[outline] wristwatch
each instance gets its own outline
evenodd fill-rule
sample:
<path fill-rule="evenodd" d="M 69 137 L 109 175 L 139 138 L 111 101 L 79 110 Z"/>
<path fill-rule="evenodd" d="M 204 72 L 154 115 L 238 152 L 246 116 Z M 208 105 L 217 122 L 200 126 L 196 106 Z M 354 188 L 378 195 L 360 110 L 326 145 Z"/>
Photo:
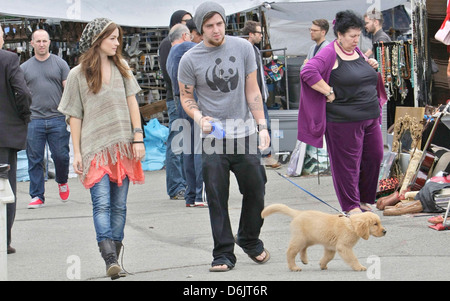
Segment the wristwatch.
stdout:
<path fill-rule="evenodd" d="M 267 124 L 258 124 L 257 127 L 258 132 L 262 131 L 260 130 L 268 129 L 268 128 Z"/>
<path fill-rule="evenodd" d="M 330 87 L 331 89 L 329 93 L 325 94 L 325 97 L 327 97 L 334 93 L 333 88 L 334 87 Z"/>
<path fill-rule="evenodd" d="M 138 133 L 143 133 L 143 130 L 140 128 L 134 128 L 133 130 L 133 134 Z"/>

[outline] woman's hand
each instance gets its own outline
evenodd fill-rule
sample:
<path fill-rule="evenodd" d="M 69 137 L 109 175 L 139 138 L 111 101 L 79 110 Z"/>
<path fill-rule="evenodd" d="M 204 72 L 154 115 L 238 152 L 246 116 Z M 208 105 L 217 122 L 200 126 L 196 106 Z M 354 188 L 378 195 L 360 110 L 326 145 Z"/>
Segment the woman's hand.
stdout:
<path fill-rule="evenodd" d="M 331 103 L 335 100 L 335 95 L 334 93 L 326 97 L 326 102 Z"/>
<path fill-rule="evenodd" d="M 83 171 L 82 158 L 80 153 L 74 153 L 73 161 L 72 166 L 73 164 L 74 171 L 75 173 L 81 175 Z"/>
<path fill-rule="evenodd" d="M 145 156 L 145 147 L 144 143 L 133 143 L 133 155 L 135 160 L 137 161 L 141 161 Z"/>
<path fill-rule="evenodd" d="M 372 68 L 377 69 L 379 64 L 378 63 L 376 59 L 372 58 L 368 59 L 367 61 Z"/>
<path fill-rule="evenodd" d="M 136 132 L 134 133 L 133 152 L 133 156 L 136 161 L 138 161 L 142 160 L 145 156 L 145 146 L 143 140 L 143 133 L 141 132 Z"/>

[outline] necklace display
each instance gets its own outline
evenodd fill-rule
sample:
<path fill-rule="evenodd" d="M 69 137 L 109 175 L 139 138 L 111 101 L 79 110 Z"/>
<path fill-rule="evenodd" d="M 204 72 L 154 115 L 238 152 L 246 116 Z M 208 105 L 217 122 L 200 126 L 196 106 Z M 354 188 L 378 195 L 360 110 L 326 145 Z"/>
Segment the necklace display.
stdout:
<path fill-rule="evenodd" d="M 350 56 L 354 54 L 355 53 L 355 49 L 352 49 L 354 50 L 350 53 L 346 52 L 340 44 L 342 44 L 336 40 L 336 43 L 339 48 L 343 53 L 344 54 L 348 56 Z"/>
<path fill-rule="evenodd" d="M 374 44 L 375 48 L 376 59 L 379 65 L 377 70 L 380 72 L 385 83 L 386 92 L 389 99 L 393 96 L 392 100 L 397 101 L 397 96 L 403 105 L 409 91 L 407 88 L 406 80 L 409 80 L 413 86 L 411 75 L 411 66 L 413 66 L 412 55 L 413 48 L 412 47 L 411 41 L 396 41 L 392 42 L 379 42 Z"/>

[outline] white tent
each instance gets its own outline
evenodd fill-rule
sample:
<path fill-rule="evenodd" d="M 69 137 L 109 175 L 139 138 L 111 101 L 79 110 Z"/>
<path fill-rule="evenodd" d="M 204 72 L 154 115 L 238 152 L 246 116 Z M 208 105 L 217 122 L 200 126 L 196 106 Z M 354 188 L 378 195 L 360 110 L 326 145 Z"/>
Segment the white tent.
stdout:
<path fill-rule="evenodd" d="M 313 43 L 310 38 L 309 30 L 311 23 L 314 19 L 322 18 L 330 21 L 330 29 L 326 37 L 330 41 L 335 38 L 332 28 L 332 21 L 335 17 L 336 13 L 343 10 L 350 9 L 362 15 L 374 8 L 381 11 L 389 9 L 400 5 L 404 5 L 409 9 L 411 5 L 408 0 L 328 0 L 322 1 L 299 1 L 277 2 L 264 5 L 264 10 L 269 28 L 270 40 L 272 48 L 276 49 L 281 48 L 287 48 L 286 55 L 305 55 L 309 48 Z M 370 40 L 367 47 L 371 47 Z"/>
<path fill-rule="evenodd" d="M 123 26 L 138 27 L 168 27 L 171 14 L 180 8 L 194 14 L 197 6 L 206 0 L 191 0 L 187 1 L 173 0 L 156 1 L 152 0 L 134 0 L 130 1 L 118 0 L 108 0 L 104 1 L 92 0 L 43 0 L 39 1 L 19 0 L 12 1 L 8 0 L 0 0 L 0 15 L 4 15 L 25 17 L 88 22 L 97 17 L 108 17 Z M 265 13 L 269 27 L 269 33 L 272 48 L 287 48 L 286 55 L 303 55 L 310 48 L 311 42 L 308 29 L 313 19 L 324 18 L 331 21 L 339 10 L 351 9 L 363 15 L 366 11 L 375 8 L 382 10 L 388 9 L 404 3 L 409 0 L 307 0 L 287 1 L 235 0 L 212 0 L 224 6 L 227 15 L 261 8 Z M 329 39 L 334 39 L 333 35 L 330 30 Z"/>
<path fill-rule="evenodd" d="M 6 15 L 52 19 L 58 19 L 75 21 L 88 22 L 97 17 L 106 17 L 123 26 L 138 27 L 167 27 L 173 12 L 182 9 L 194 14 L 196 7 L 206 0 L 191 0 L 187 1 L 179 0 L 127 0 L 107 0 L 103 1 L 93 0 L 43 0 L 39 1 L 21 0 L 0 0 L 0 14 Z M 222 0 L 217 2 L 225 8 L 227 15 L 257 7 L 263 2 L 259 0 Z"/>

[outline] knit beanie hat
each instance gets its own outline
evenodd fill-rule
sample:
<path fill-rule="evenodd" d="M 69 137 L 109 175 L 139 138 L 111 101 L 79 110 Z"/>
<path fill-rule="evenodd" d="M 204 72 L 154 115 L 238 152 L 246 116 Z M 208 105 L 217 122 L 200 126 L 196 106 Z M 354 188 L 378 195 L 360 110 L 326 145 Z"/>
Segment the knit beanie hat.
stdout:
<path fill-rule="evenodd" d="M 215 12 L 219 13 L 222 17 L 225 23 L 226 23 L 226 17 L 224 8 L 219 4 L 215 2 L 209 1 L 201 4 L 200 4 L 196 10 L 194 17 L 194 21 L 196 25 L 197 29 L 200 34 L 203 34 L 202 29 L 202 27 L 205 15 L 210 12 Z"/>
<path fill-rule="evenodd" d="M 112 21 L 106 18 L 96 18 L 87 24 L 82 33 L 79 44 L 79 49 L 81 53 L 83 53 L 87 51 L 98 38 L 111 23 L 113 23 Z"/>

